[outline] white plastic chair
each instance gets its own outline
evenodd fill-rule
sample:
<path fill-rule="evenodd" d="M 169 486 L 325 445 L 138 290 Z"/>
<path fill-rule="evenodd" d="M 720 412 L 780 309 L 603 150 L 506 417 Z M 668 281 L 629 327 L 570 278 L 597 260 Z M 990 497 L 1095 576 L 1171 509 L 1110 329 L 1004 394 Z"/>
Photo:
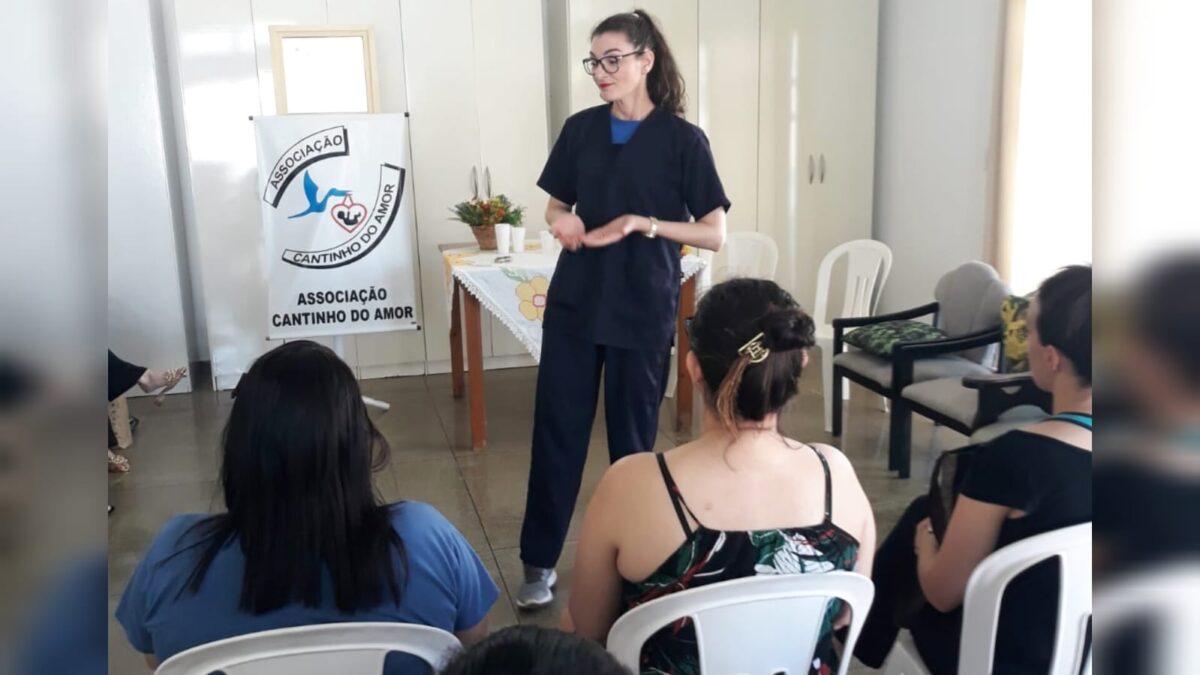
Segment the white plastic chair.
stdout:
<path fill-rule="evenodd" d="M 735 277 L 744 277 L 766 279 L 774 279 L 777 269 L 779 253 L 776 243 L 770 236 L 757 232 L 728 232 L 722 252 L 714 257 L 722 263 L 713 268 L 712 282 L 717 283 Z"/>
<path fill-rule="evenodd" d="M 706 263 L 697 280 L 697 298 L 716 283 L 735 277 L 774 279 L 778 264 L 778 247 L 770 236 L 756 232 L 730 232 L 720 253 L 698 248 L 697 254 Z M 674 349 L 672 349 L 672 357 L 666 392 L 668 397 L 672 397 L 677 385 L 678 372 Z"/>
<path fill-rule="evenodd" d="M 722 582 L 665 596 L 637 607 L 619 618 L 608 633 L 607 648 L 623 665 L 638 673 L 642 644 L 661 628 L 683 617 L 689 617 L 694 625 L 698 644 L 700 670 L 705 673 L 771 675 L 779 673 L 798 675 L 808 672 L 828 602 L 838 597 L 849 604 L 852 614 L 846 649 L 838 674 L 844 675 L 874 595 L 874 584 L 866 577 L 852 572 L 837 571 L 827 573 L 760 576 Z"/>
<path fill-rule="evenodd" d="M 1095 597 L 1094 644 L 1105 645 L 1114 633 L 1124 627 L 1149 620 L 1154 628 L 1146 653 L 1154 656 L 1157 662 L 1144 664 L 1145 672 L 1154 674 L 1191 672 L 1200 661 L 1200 605 L 1200 562 L 1193 560 L 1148 569 L 1101 586 Z"/>
<path fill-rule="evenodd" d="M 870 316 L 874 314 L 892 265 L 892 253 L 889 247 L 881 242 L 867 239 L 845 242 L 831 250 L 822 261 L 818 270 L 818 280 L 813 318 L 816 328 L 816 340 L 821 352 L 823 395 L 826 433 L 832 431 L 832 407 L 833 333 L 832 320 L 836 318 Z M 847 257 L 843 304 L 840 314 L 831 314 L 829 310 L 833 267 L 843 257 Z M 843 397 L 849 399 L 850 386 L 843 386 Z"/>
<path fill-rule="evenodd" d="M 1086 523 L 1038 535 L 1001 548 L 984 559 L 971 575 L 965 594 L 958 672 L 982 675 L 991 675 L 1000 608 L 1004 590 L 1018 574 L 1043 561 L 1057 557 L 1060 562 L 1060 590 L 1057 629 L 1050 673 L 1070 674 L 1082 672 L 1091 675 L 1090 653 L 1085 653 L 1086 630 L 1092 613 L 1092 524 Z M 930 675 L 918 657 L 897 641 L 884 667 L 884 675 Z"/>
<path fill-rule="evenodd" d="M 227 675 L 325 675 L 329 673 L 344 675 L 380 675 L 387 652 L 404 652 L 420 658 L 438 670 L 462 647 L 456 636 L 441 629 L 416 624 L 360 622 L 304 626 L 259 632 L 209 643 L 181 652 L 166 660 L 156 671 L 156 675 L 209 675 L 214 672 L 223 672 Z"/>

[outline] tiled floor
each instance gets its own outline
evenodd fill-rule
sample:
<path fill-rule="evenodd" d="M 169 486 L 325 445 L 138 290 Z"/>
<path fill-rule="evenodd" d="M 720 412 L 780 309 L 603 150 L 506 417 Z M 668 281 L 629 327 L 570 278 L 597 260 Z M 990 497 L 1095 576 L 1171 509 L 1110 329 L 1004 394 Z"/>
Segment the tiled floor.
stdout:
<path fill-rule="evenodd" d="M 461 530 L 505 592 L 488 617 L 493 629 L 520 622 L 556 626 L 569 587 L 579 520 L 593 487 L 608 463 L 602 410 L 598 413 L 582 490 L 559 568 L 560 592 L 553 607 L 534 613 L 518 613 L 511 601 L 521 578 L 518 542 L 526 489 L 536 369 L 489 371 L 486 376 L 489 446 L 478 454 L 470 449 L 467 401 L 452 398 L 449 375 L 364 381 L 363 393 L 392 403 L 389 413 L 372 413 L 392 448 L 390 465 L 377 476 L 378 489 L 386 500 L 411 499 L 431 503 Z M 232 404 L 228 392 L 205 392 L 170 396 L 162 407 L 155 408 L 147 397 L 130 401 L 131 412 L 141 419 L 134 446 L 127 451 L 134 471 L 110 478 L 110 501 L 116 509 L 109 519 L 109 617 L 135 565 L 162 524 L 175 513 L 218 511 L 222 503 L 216 484 L 219 433 Z M 880 537 L 887 533 L 908 502 L 923 491 L 929 464 L 935 450 L 960 444 L 963 439 L 944 429 L 937 430 L 920 418 L 915 419 L 913 480 L 902 481 L 886 470 L 886 418 L 878 397 L 856 388 L 850 401 L 845 434 L 837 444 L 851 458 L 875 510 Z M 802 392 L 784 414 L 783 429 L 795 439 L 832 442 L 823 430 L 819 367 L 814 361 L 802 382 Z M 110 674 L 146 674 L 144 662 L 128 645 L 118 625 L 110 619 Z M 690 439 L 691 431 L 675 434 L 668 423 L 675 404 L 669 398 L 664 405 L 656 451 Z M 876 672 L 856 664 L 851 673 Z"/>

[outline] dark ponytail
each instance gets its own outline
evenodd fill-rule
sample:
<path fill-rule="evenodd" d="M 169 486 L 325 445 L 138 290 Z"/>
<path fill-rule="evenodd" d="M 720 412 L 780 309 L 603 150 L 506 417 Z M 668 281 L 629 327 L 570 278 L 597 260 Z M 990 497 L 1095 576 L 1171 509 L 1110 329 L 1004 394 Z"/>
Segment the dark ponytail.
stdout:
<path fill-rule="evenodd" d="M 698 360 L 717 417 L 731 434 L 736 434 L 738 420 L 761 421 L 769 414 L 779 411 L 798 391 L 798 380 L 802 372 L 804 360 L 803 352 L 815 344 L 815 327 L 812 320 L 786 291 L 772 281 L 755 279 L 734 279 L 716 285 L 703 296 L 690 326 L 691 347 Z M 769 351 L 765 358 L 755 363 L 755 346 Z"/>
<path fill-rule="evenodd" d="M 604 33 L 621 32 L 627 37 L 636 50 L 647 50 L 655 53 L 655 62 L 647 77 L 647 86 L 650 98 L 656 106 L 680 116 L 685 113 L 685 84 L 669 46 L 655 21 L 645 10 L 637 9 L 632 12 L 613 15 L 600 22 L 591 34 L 592 39 Z"/>

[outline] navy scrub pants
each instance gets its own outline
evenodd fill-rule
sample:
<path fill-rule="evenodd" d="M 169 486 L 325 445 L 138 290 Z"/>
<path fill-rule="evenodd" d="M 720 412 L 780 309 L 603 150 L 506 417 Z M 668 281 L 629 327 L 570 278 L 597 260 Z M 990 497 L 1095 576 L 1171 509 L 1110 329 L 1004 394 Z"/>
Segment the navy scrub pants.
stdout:
<path fill-rule="evenodd" d="M 544 332 L 536 394 L 531 464 L 525 514 L 521 537 L 521 559 L 527 564 L 544 568 L 554 567 L 561 553 L 581 483 L 603 372 L 605 395 L 605 418 L 611 463 L 631 453 L 652 450 L 657 432 L 658 416 L 669 373 L 670 350 L 630 350 L 601 345 L 559 332 Z"/>

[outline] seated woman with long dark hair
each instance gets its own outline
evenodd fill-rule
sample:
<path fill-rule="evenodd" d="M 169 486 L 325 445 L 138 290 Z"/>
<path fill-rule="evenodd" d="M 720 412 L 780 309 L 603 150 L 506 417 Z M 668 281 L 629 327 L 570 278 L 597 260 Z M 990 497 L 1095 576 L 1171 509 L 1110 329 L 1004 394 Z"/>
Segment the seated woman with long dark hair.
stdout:
<path fill-rule="evenodd" d="M 969 578 L 978 565 L 996 549 L 1026 538 L 1092 520 L 1092 397 L 1091 268 L 1073 265 L 1042 282 L 1028 312 L 1030 372 L 1037 387 L 1052 394 L 1053 416 L 1025 429 L 1009 432 L 978 448 L 972 458 L 940 543 L 928 519 L 928 502 L 923 496 L 912 503 L 876 553 L 874 603 L 854 653 L 866 666 L 881 667 L 902 626 L 910 629 L 921 658 L 933 675 L 948 675 L 957 671 L 963 602 Z M 1045 673 L 1052 659 L 1058 592 L 1058 566 L 1049 560 L 1022 573 L 1007 588 L 1001 606 L 993 672 L 1006 675 Z M 919 585 L 920 596 L 905 598 L 914 583 Z"/>
<path fill-rule="evenodd" d="M 803 574 L 848 570 L 870 575 L 875 532 L 872 509 L 847 458 L 830 445 L 801 443 L 785 437 L 779 429 L 779 412 L 798 393 L 798 381 L 814 339 L 814 323 L 785 290 L 768 280 L 736 279 L 718 284 L 705 294 L 689 327 L 692 348 L 685 373 L 700 385 L 706 403 L 701 437 L 664 454 L 636 453 L 615 463 L 602 478 L 586 511 L 577 551 L 566 624 L 583 636 L 603 643 L 618 615 L 664 595 L 719 582 L 758 575 Z M 642 652 L 642 673 L 698 673 L 695 629 L 687 622 L 681 627 L 666 627 L 647 642 Z M 839 660 L 831 641 L 838 610 L 828 613 L 811 669 L 814 674 L 835 671 Z"/>
<path fill-rule="evenodd" d="M 307 340 L 282 345 L 256 360 L 237 386 L 235 402 L 224 432 L 221 482 L 227 508 L 225 514 L 175 516 L 160 532 L 128 584 L 116 613 L 133 647 L 145 654 L 150 665 L 194 646 L 234 636 L 271 629 L 345 621 L 403 622 L 423 624 L 455 632 L 465 643 L 476 641 L 486 633 L 485 617 L 498 595 L 497 587 L 463 536 L 433 507 L 413 501 L 382 505 L 373 488 L 371 473 L 385 462 L 389 447 L 370 420 L 352 371 L 331 350 Z"/>

